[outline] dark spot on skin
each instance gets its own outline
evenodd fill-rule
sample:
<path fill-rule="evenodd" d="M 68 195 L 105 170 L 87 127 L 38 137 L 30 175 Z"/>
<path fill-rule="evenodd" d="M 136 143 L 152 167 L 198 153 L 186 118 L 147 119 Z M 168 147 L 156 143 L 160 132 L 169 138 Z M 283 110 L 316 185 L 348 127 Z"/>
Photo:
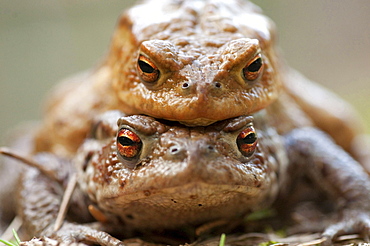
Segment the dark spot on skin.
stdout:
<path fill-rule="evenodd" d="M 320 170 L 321 168 L 320 172 L 323 178 L 324 177 L 328 177 L 330 175 L 330 171 L 327 167 L 327 166 L 320 163 L 321 165 L 318 166 L 321 167 Z M 308 158 L 306 157 L 307 160 Z M 305 160 L 305 159 L 301 159 L 304 160 Z"/>
<path fill-rule="evenodd" d="M 199 207 L 204 206 L 202 204 L 198 204 Z"/>
<path fill-rule="evenodd" d="M 93 151 L 89 151 L 85 158 L 82 168 L 84 172 L 85 172 L 89 162 L 90 162 L 91 159 L 93 155 Z"/>
<path fill-rule="evenodd" d="M 129 214 L 128 215 L 127 213 L 126 218 L 132 220 L 134 219 L 133 215 Z"/>
<path fill-rule="evenodd" d="M 145 196 L 150 196 L 151 194 L 152 193 L 148 190 L 144 190 L 146 191 L 143 191 Z"/>
<path fill-rule="evenodd" d="M 174 203 L 176 203 L 178 202 L 173 199 L 170 200 Z"/>
<path fill-rule="evenodd" d="M 61 119 L 57 119 L 59 120 L 56 120 L 56 126 L 60 128 L 65 126 L 66 125 L 66 121 Z"/>
<path fill-rule="evenodd" d="M 255 187 L 259 188 L 260 186 L 261 188 L 261 182 L 260 182 L 255 174 L 253 174 L 254 176 L 255 181 L 254 182 Z"/>
<path fill-rule="evenodd" d="M 124 180 L 120 180 L 120 186 L 123 187 L 126 185 L 126 181 Z"/>

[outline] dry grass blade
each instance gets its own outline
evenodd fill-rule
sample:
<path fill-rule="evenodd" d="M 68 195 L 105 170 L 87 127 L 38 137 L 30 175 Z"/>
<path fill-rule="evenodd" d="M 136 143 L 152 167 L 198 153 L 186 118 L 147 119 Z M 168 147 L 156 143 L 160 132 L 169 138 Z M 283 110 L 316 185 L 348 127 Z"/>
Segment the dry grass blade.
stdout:
<path fill-rule="evenodd" d="M 58 213 L 57 218 L 54 225 L 54 231 L 55 231 L 59 230 L 63 223 L 66 213 L 68 209 L 68 205 L 71 198 L 74 190 L 76 186 L 77 182 L 77 174 L 73 174 L 70 179 L 68 183 L 67 187 L 64 193 L 61 205 Z"/>
<path fill-rule="evenodd" d="M 1 147 L 0 150 L 0 154 L 4 155 L 19 161 L 31 167 L 37 168 L 41 173 L 55 181 L 60 182 L 60 181 L 56 175 L 56 173 L 42 165 L 36 162 L 30 157 L 25 157 L 18 154 L 6 147 Z"/>
<path fill-rule="evenodd" d="M 9 241 L 12 239 L 14 232 L 13 234 L 13 230 L 18 231 L 18 230 L 21 226 L 22 225 L 22 221 L 20 217 L 16 216 L 12 221 L 4 232 L 1 236 L 2 239 Z"/>

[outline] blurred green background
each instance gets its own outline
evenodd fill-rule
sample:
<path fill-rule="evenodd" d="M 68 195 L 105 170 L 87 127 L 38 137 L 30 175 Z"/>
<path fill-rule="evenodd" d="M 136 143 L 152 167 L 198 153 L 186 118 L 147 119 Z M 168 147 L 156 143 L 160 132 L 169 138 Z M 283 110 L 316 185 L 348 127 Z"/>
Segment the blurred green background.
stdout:
<path fill-rule="evenodd" d="M 97 64 L 106 53 L 117 18 L 123 9 L 135 1 L 128 0 L 0 0 L 0 139 L 4 138 L 6 131 L 21 122 L 41 118 L 42 104 L 48 90 L 61 79 Z M 358 110 L 365 120 L 368 132 L 370 127 L 370 50 L 370 1 L 366 0 L 275 0 L 255 1 L 276 23 L 279 31 L 279 42 L 290 65 L 300 71 L 308 77 L 330 88 L 352 103 Z"/>

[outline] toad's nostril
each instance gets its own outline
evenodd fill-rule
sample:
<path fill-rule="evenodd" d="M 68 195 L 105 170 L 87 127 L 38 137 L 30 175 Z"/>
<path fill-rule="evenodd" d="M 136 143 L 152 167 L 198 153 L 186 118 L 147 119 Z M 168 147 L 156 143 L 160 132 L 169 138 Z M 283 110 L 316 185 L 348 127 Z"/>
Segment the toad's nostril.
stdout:
<path fill-rule="evenodd" d="M 208 150 L 213 151 L 214 150 L 214 146 L 210 145 L 208 145 L 207 148 Z"/>
<path fill-rule="evenodd" d="M 171 146 L 168 151 L 169 154 L 173 156 L 178 156 L 182 154 L 183 152 L 184 154 L 184 148 L 182 146 L 174 145 L 175 146 Z"/>
<path fill-rule="evenodd" d="M 189 88 L 190 84 L 189 86 L 189 83 L 186 82 L 182 84 L 182 88 L 185 89 Z"/>
<path fill-rule="evenodd" d="M 215 88 L 221 88 L 222 86 L 220 82 L 215 82 L 214 84 Z"/>
<path fill-rule="evenodd" d="M 170 153 L 175 154 L 179 152 L 179 149 L 176 147 L 171 147 L 170 149 Z"/>
<path fill-rule="evenodd" d="M 169 148 L 166 155 L 170 160 L 181 160 L 185 158 L 186 158 L 187 153 L 186 148 L 183 147 L 185 146 L 174 145 Z"/>

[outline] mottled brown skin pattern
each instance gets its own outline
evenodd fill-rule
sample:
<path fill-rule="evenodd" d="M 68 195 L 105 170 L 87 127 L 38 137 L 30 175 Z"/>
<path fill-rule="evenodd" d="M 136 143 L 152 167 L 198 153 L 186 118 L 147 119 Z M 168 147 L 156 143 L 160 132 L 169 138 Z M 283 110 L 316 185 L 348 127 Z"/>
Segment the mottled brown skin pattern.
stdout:
<path fill-rule="evenodd" d="M 22 217 L 25 228 L 29 236 L 47 236 L 66 243 L 77 242 L 85 242 L 111 246 L 121 244 L 120 240 L 137 232 L 148 234 L 153 231 L 183 228 L 195 228 L 204 224 L 219 221 L 235 221 L 254 211 L 270 207 L 274 202 L 279 201 L 284 204 L 290 201 L 291 191 L 303 177 L 309 178 L 314 184 L 322 188 L 337 206 L 338 217 L 322 234 L 330 239 L 344 233 L 362 233 L 368 236 L 370 225 L 370 179 L 361 166 L 349 155 L 322 132 L 314 128 L 293 126 L 283 135 L 279 134 L 287 115 L 279 121 L 270 120 L 269 115 L 285 115 L 284 111 L 279 111 L 282 107 L 272 111 L 264 110 L 254 116 L 243 116 L 219 122 L 206 127 L 197 127 L 191 128 L 175 123 L 158 121 L 150 117 L 138 115 L 121 117 L 118 121 L 118 127 L 114 122 L 123 114 L 117 111 L 107 112 L 97 119 L 90 138 L 82 144 L 73 162 L 67 162 L 50 154 L 39 154 L 35 157 L 38 162 L 59 173 L 59 183 L 54 182 L 34 169 L 24 172 L 20 185 L 18 214 Z M 63 225 L 58 231 L 52 231 L 63 191 L 70 173 L 78 172 L 78 186 L 71 203 L 71 208 Z M 128 129 L 136 134 L 142 141 L 140 150 L 134 159 L 124 159 L 117 147 L 119 143 L 117 133 L 122 129 Z M 239 134 L 253 126 L 257 135 L 256 143 L 247 156 L 243 154 L 237 141 Z M 97 222 L 87 213 L 87 205 L 93 205 L 93 214 Z"/>
<path fill-rule="evenodd" d="M 280 138 L 273 129 L 265 131 L 265 124 L 259 126 L 261 130 L 258 137 L 258 144 L 248 156 L 244 156 L 239 150 L 236 140 L 241 131 L 254 125 L 252 116 L 245 116 L 217 123 L 207 127 L 188 128 L 178 124 L 171 126 L 146 116 L 131 116 L 121 118 L 118 122 L 120 128 L 130 129 L 138 135 L 143 143 L 138 159 L 131 161 L 124 160 L 118 155 L 116 138 L 117 124 L 111 124 L 121 113 L 114 111 L 103 114 L 98 118 L 91 136 L 81 147 L 73 163 L 69 163 L 50 154 L 41 153 L 35 156 L 36 161 L 58 172 L 59 183 L 54 182 L 34 169 L 25 172 L 20 183 L 18 213 L 23 220 L 23 226 L 29 236 L 47 236 L 67 243 L 74 242 L 91 242 L 104 245 L 116 245 L 119 241 L 106 233 L 110 232 L 125 237 L 136 231 L 146 234 L 153 230 L 174 229 L 185 227 L 194 228 L 205 223 L 217 220 L 235 220 L 253 211 L 270 206 L 278 194 L 280 183 L 277 176 L 283 181 L 287 164 L 285 156 L 276 153 L 283 153 L 283 146 Z M 71 209 L 61 229 L 54 233 L 53 227 L 68 175 L 77 169 L 79 186 L 71 203 Z M 104 223 L 92 223 L 91 217 L 87 213 L 87 205 L 93 205 L 98 210 L 104 213 Z M 72 222 L 84 222 L 84 224 L 73 224 Z"/>
<path fill-rule="evenodd" d="M 282 145 L 278 136 L 273 130 L 266 132 L 263 125 L 260 130 L 259 144 L 253 156 L 249 157 L 243 156 L 238 149 L 236 142 L 237 135 L 253 122 L 251 117 L 242 117 L 206 127 L 186 128 L 179 126 L 170 127 L 144 116 L 133 116 L 124 118 L 119 121 L 120 127 L 133 129 L 143 141 L 143 149 L 134 169 L 120 160 L 115 139 L 110 139 L 99 151 L 95 151 L 86 167 L 79 167 L 81 174 L 80 185 L 90 198 L 101 210 L 119 217 L 131 229 L 147 230 L 172 229 L 190 225 L 194 226 L 221 219 L 232 220 L 263 207 L 268 207 L 277 195 L 280 181 L 277 180 L 277 174 L 284 181 L 285 156 L 271 154 L 282 152 Z M 83 163 L 86 153 L 96 149 L 96 140 L 84 144 L 80 149 L 79 164 Z"/>
<path fill-rule="evenodd" d="M 48 102 L 43 123 L 37 135 L 35 152 L 50 151 L 61 156 L 72 156 L 90 130 L 91 121 L 96 114 L 112 109 L 118 109 L 128 114 L 144 114 L 158 118 L 179 121 L 192 126 L 205 126 L 217 121 L 239 116 L 252 114 L 274 104 L 292 108 L 301 107 L 307 116 L 307 125 L 314 124 L 326 131 L 343 147 L 355 155 L 352 142 L 360 130 L 358 122 L 346 104 L 325 90 L 313 84 L 293 71 L 285 68 L 275 46 L 275 30 L 273 22 L 263 15 L 259 9 L 250 2 L 238 0 L 232 1 L 188 1 L 147 1 L 128 10 L 119 20 L 108 55 L 102 65 L 91 71 L 67 81 L 55 89 Z M 152 82 L 145 81 L 138 70 L 138 59 L 141 54 L 159 69 L 158 79 Z M 259 54 L 264 64 L 255 79 L 247 80 L 242 71 Z M 324 94 L 325 103 L 321 103 Z"/>
<path fill-rule="evenodd" d="M 337 223 L 325 230 L 323 235 L 332 238 L 339 234 L 357 232 L 368 234 L 370 226 L 369 209 L 369 178 L 360 165 L 323 133 L 311 127 L 316 126 L 328 132 L 338 144 L 357 157 L 352 145 L 358 133 L 358 124 L 353 114 L 342 101 L 284 66 L 275 49 L 273 24 L 251 3 L 239 1 L 177 1 L 171 4 L 167 1 L 150 1 L 131 9 L 120 19 L 113 37 L 111 49 L 105 62 L 95 70 L 64 83 L 55 90 L 49 101 L 44 121 L 36 135 L 35 160 L 60 172 L 60 182 L 53 182 L 36 170 L 25 172 L 20 182 L 18 214 L 23 218 L 25 228 L 29 236 L 48 236 L 64 242 L 90 242 L 103 245 L 116 245 L 122 243 L 107 233 L 127 237 L 135 231 L 146 233 L 154 229 L 174 229 L 185 226 L 195 227 L 218 220 L 233 220 L 256 210 L 268 207 L 276 200 L 289 198 L 290 190 L 301 177 L 306 176 L 329 193 L 341 207 Z M 129 115 L 142 114 L 162 119 L 158 121 L 146 116 L 125 117 L 119 122 L 137 132 L 144 144 L 137 162 L 126 163 L 116 152 L 117 144 L 114 140 L 117 128 L 113 126 L 118 116 L 103 114 L 101 124 L 91 128 L 93 118 L 112 109 L 118 109 Z M 76 168 L 79 175 L 79 187 L 72 201 L 71 209 L 61 229 L 54 233 L 53 226 L 66 182 Z M 254 125 L 257 130 L 258 144 L 255 154 L 243 158 L 234 142 L 243 125 L 243 120 Z M 141 54 L 159 69 L 159 78 L 150 83 L 141 77 L 137 64 Z M 260 54 L 264 65 L 253 80 L 246 79 L 243 68 Z M 78 148 L 89 133 L 94 133 L 80 148 L 74 161 L 76 166 L 65 160 L 75 155 Z M 87 212 L 87 205 L 94 205 L 92 211 L 98 223 Z M 330 103 L 322 103 L 322 93 Z M 152 16 L 150 24 L 147 20 L 148 15 Z M 46 156 L 42 151 L 50 151 Z"/>

